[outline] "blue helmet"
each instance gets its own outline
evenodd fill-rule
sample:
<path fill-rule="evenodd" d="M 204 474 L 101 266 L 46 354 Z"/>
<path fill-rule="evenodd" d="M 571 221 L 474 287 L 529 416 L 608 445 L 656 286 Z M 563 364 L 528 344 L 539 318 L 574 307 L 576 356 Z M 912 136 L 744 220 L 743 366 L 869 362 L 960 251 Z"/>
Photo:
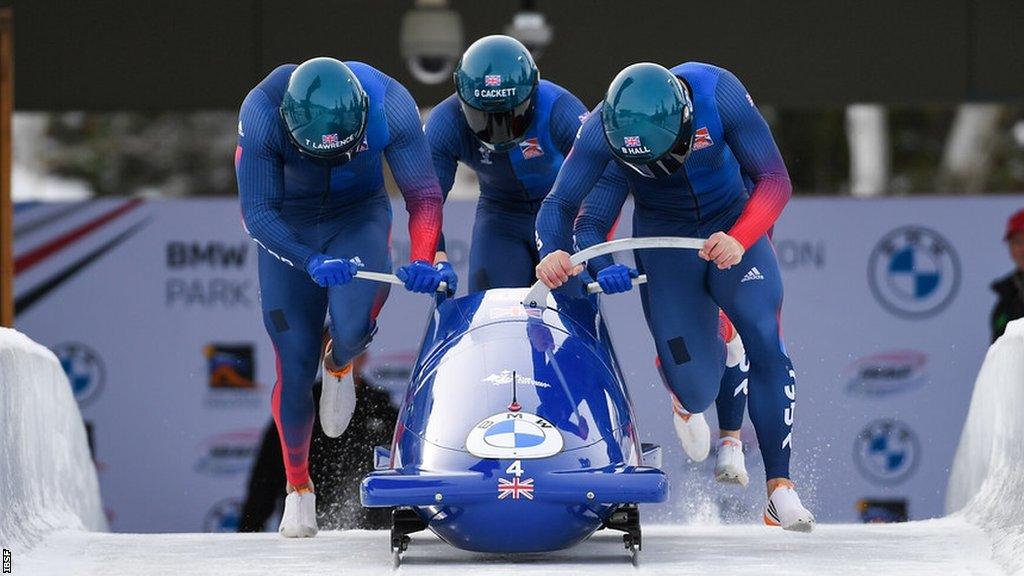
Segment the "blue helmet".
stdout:
<path fill-rule="evenodd" d="M 602 119 L 605 136 L 614 155 L 627 166 L 647 177 L 658 178 L 674 174 L 682 165 L 691 145 L 693 108 L 689 88 L 684 81 L 662 66 L 651 63 L 637 63 L 622 70 L 611 83 L 602 104 Z"/>
<path fill-rule="evenodd" d="M 539 71 L 529 51 L 518 41 L 508 36 L 494 35 L 479 39 L 468 48 L 458 63 L 454 76 L 456 91 L 467 123 L 478 139 L 487 147 L 493 150 L 506 150 L 514 146 L 524 137 L 533 117 L 539 82 Z"/>
<path fill-rule="evenodd" d="M 306 61 L 293 70 L 279 109 L 289 137 L 300 152 L 316 160 L 332 163 L 345 163 L 362 142 L 367 126 L 368 98 L 358 79 L 347 65 L 333 58 L 320 57 Z"/>

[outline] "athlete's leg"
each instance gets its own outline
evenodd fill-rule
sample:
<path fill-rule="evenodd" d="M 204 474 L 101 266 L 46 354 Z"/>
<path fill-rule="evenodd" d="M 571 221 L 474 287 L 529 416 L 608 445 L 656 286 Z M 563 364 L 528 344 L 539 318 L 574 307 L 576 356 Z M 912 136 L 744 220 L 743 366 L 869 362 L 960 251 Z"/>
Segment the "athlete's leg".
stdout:
<path fill-rule="evenodd" d="M 332 363 L 338 367 L 345 367 L 357 356 L 363 352 L 371 340 L 376 327 L 376 319 L 389 294 L 389 285 L 355 278 L 350 284 L 329 288 L 330 328 L 332 343 Z M 336 258 L 359 258 L 363 265 L 363 270 L 388 273 L 392 267 L 389 242 L 391 223 L 390 201 L 385 197 L 368 201 L 347 211 L 331 223 L 336 231 L 326 242 L 325 252 Z"/>
<path fill-rule="evenodd" d="M 491 205 L 481 202 L 477 209 L 470 252 L 469 294 L 493 288 L 530 286 L 535 279 L 534 269 L 537 263 L 534 235 L 535 215 L 497 210 Z"/>
<path fill-rule="evenodd" d="M 783 289 L 777 261 L 769 240 L 763 238 L 746 252 L 741 263 L 728 270 L 713 269 L 709 275 L 709 285 L 716 300 L 733 322 L 743 342 L 750 363 L 749 382 L 749 409 L 751 419 L 757 433 L 768 480 L 789 478 L 789 469 L 795 388 L 794 373 L 781 339 L 779 319 L 781 312 Z"/>
<path fill-rule="evenodd" d="M 749 368 L 744 352 L 742 342 L 732 324 L 724 312 L 720 312 L 719 319 L 719 333 L 726 345 L 726 360 L 719 394 L 716 400 L 716 409 L 721 437 L 731 437 L 739 439 L 747 400 L 747 376 Z"/>
<path fill-rule="evenodd" d="M 278 377 L 272 393 L 272 410 L 280 435 L 288 484 L 294 487 L 303 487 L 309 482 L 308 459 L 309 442 L 314 419 L 313 397 L 311 393 L 319 363 L 320 339 L 327 306 L 327 292 L 315 284 L 303 270 L 289 266 L 260 248 L 258 255 L 261 303 L 265 327 L 275 347 Z"/>
<path fill-rule="evenodd" d="M 662 372 L 670 390 L 687 413 L 696 414 L 704 412 L 718 396 L 724 359 L 724 348 L 718 336 L 717 308 L 706 287 L 707 263 L 699 259 L 694 251 L 642 250 L 637 253 L 637 263 L 639 271 L 648 275 L 648 282 L 640 287 L 642 304 L 648 324 L 655 342 Z"/>

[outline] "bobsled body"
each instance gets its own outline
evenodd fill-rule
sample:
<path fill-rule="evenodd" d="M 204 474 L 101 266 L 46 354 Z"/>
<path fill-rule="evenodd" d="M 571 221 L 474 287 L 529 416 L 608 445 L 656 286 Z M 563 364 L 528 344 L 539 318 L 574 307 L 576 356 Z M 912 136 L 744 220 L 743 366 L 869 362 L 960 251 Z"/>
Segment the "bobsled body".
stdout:
<path fill-rule="evenodd" d="M 505 553 L 556 550 L 577 544 L 602 526 L 621 504 L 665 501 L 669 490 L 662 471 L 644 464 L 628 394 L 594 299 L 550 299 L 548 308 L 528 309 L 521 304 L 527 289 L 496 289 L 440 303 L 429 324 L 398 419 L 387 468 L 367 475 L 362 484 L 363 505 L 411 508 L 432 531 L 452 545 L 467 550 Z"/>

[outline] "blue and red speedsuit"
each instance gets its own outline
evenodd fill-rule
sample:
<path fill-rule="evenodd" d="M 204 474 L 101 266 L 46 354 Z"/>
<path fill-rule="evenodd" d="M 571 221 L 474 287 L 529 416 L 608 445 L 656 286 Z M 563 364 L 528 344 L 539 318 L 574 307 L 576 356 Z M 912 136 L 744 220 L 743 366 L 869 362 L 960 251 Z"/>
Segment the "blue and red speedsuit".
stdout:
<path fill-rule="evenodd" d="M 480 190 L 470 252 L 469 293 L 491 288 L 527 286 L 533 282 L 538 256 L 534 234 L 536 214 L 544 197 L 548 194 L 565 157 L 571 148 L 586 109 L 580 100 L 563 88 L 543 79 L 539 84 L 533 119 L 522 141 L 506 152 L 491 151 L 480 142 L 469 127 L 461 110 L 458 96 L 454 94 L 436 106 L 427 121 L 425 130 L 431 149 L 434 168 L 446 198 L 452 187 L 458 162 L 462 162 L 477 174 Z M 444 251 L 443 236 L 438 250 Z"/>
<path fill-rule="evenodd" d="M 684 167 L 668 178 L 649 179 L 620 164 L 612 155 L 603 130 L 600 108 L 591 113 L 536 220 L 542 256 L 556 250 L 573 251 L 573 234 L 579 250 L 603 241 L 631 189 L 635 199 L 634 228 L 635 237 L 656 236 L 703 237 L 724 230 L 747 249 L 740 264 L 724 271 L 698 257 L 696 251 L 638 250 L 638 268 L 649 276 L 648 283 L 640 288 L 644 309 L 667 382 L 687 412 L 704 412 L 719 393 L 725 350 L 718 332 L 718 308 L 724 310 L 741 336 L 750 364 L 748 405 L 769 479 L 789 476 L 795 387 L 794 372 L 779 333 L 783 289 L 776 256 L 767 234 L 790 197 L 791 185 L 786 168 L 766 122 L 735 75 L 713 65 L 691 62 L 671 69 L 692 89 L 695 134 Z M 588 262 L 593 274 L 614 262 L 606 256 Z"/>
<path fill-rule="evenodd" d="M 288 138 L 278 111 L 294 65 L 281 65 L 249 92 L 241 107 L 235 163 L 244 224 L 251 237 L 259 244 L 259 279 L 264 323 L 277 353 L 278 379 L 273 392 L 273 414 L 281 435 L 288 481 L 293 487 L 308 483 L 308 447 L 315 414 L 311 391 L 319 365 L 322 332 L 326 314 L 330 312 L 334 364 L 343 367 L 366 348 L 376 328 L 376 317 L 388 295 L 388 286 L 359 280 L 331 288 L 320 288 L 305 271 L 309 259 L 320 253 L 339 259 L 357 258 L 367 271 L 391 272 L 390 246 L 391 206 L 385 190 L 382 161 L 385 156 L 410 212 L 411 259 L 432 262 L 442 222 L 442 195 L 430 162 L 430 150 L 422 131 L 417 105 L 404 86 L 371 66 L 357 62 L 345 62 L 360 82 L 369 99 L 365 139 L 349 162 L 339 166 L 324 165 L 301 154 Z"/>

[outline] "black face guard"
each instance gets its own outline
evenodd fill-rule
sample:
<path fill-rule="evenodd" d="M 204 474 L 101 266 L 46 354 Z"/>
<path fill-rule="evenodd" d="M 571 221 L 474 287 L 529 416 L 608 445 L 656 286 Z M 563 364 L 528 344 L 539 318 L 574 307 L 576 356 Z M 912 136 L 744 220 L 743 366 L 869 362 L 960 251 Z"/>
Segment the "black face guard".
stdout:
<path fill-rule="evenodd" d="M 532 121 L 534 113 L 534 97 L 532 96 L 509 112 L 487 112 L 471 107 L 460 99 L 460 103 L 467 123 L 478 139 L 487 147 L 496 151 L 506 150 L 516 145 L 525 135 Z"/>

